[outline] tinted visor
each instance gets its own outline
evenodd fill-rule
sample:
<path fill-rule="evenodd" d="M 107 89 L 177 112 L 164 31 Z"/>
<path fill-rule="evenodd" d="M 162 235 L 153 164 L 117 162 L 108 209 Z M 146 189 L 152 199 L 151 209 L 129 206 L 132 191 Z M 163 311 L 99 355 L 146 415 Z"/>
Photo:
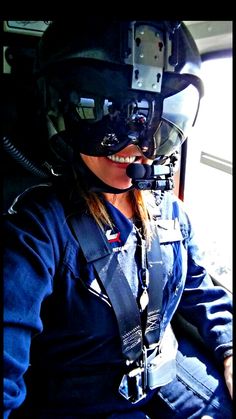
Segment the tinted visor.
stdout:
<path fill-rule="evenodd" d="M 73 83 L 73 87 L 63 85 L 64 94 L 61 100 L 62 110 L 65 122 L 66 132 L 76 151 L 85 154 L 93 156 L 105 156 L 115 154 L 130 144 L 135 144 L 145 157 L 152 159 L 169 155 L 182 144 L 187 137 L 191 128 L 194 124 L 198 111 L 200 99 L 203 93 L 202 82 L 197 76 L 186 74 L 164 73 L 161 92 L 157 93 L 129 89 L 129 77 L 128 73 L 121 77 L 121 71 L 106 70 L 102 72 L 98 70 L 96 74 L 90 72 L 86 85 L 85 80 L 88 75 L 84 69 L 83 77 L 79 75 L 78 79 L 82 81 L 81 88 Z M 91 80 L 95 80 L 96 84 L 91 85 Z"/>
<path fill-rule="evenodd" d="M 200 101 L 203 94 L 203 86 L 201 80 L 195 76 L 170 74 L 163 87 L 163 96 L 167 95 L 163 99 L 163 104 L 161 120 L 151 141 L 146 156 L 150 158 L 154 158 L 171 155 L 175 149 L 176 151 L 189 135 L 197 117 Z M 174 94 L 172 84 L 174 84 L 176 91 Z M 171 88 L 171 96 L 168 96 L 169 92 L 168 92 Z"/>

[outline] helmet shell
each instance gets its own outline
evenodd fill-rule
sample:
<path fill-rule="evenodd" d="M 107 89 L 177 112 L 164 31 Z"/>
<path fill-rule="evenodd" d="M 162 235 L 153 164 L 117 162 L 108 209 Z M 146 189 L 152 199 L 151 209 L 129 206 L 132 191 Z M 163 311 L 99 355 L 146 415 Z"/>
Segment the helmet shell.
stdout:
<path fill-rule="evenodd" d="M 202 95 L 202 85 L 199 76 L 201 64 L 200 56 L 195 42 L 187 28 L 181 21 L 130 21 L 87 16 L 78 22 L 64 21 L 53 21 L 46 30 L 40 40 L 35 70 L 38 77 L 46 115 L 50 117 L 50 139 L 61 133 L 64 140 L 79 152 L 90 155 L 112 155 L 131 143 L 135 143 L 146 157 L 153 159 L 169 156 L 176 151 L 188 135 L 189 130 L 194 124 L 198 111 L 200 99 Z M 93 101 L 93 108 L 89 110 L 83 103 Z M 113 116 L 119 113 L 118 118 Z M 189 107 L 190 102 L 194 103 Z"/>

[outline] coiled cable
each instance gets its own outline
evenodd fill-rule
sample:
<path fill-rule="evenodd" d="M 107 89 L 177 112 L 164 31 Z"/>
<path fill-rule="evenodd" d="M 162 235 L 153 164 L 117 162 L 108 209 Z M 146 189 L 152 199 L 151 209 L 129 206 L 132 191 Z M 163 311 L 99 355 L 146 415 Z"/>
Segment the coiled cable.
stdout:
<path fill-rule="evenodd" d="M 37 167 L 37 165 L 28 159 L 24 154 L 24 153 L 19 150 L 12 142 L 8 137 L 4 136 L 2 140 L 3 140 L 3 147 L 6 152 L 16 161 L 22 166 L 36 176 L 44 178 L 48 178 L 49 174 Z"/>

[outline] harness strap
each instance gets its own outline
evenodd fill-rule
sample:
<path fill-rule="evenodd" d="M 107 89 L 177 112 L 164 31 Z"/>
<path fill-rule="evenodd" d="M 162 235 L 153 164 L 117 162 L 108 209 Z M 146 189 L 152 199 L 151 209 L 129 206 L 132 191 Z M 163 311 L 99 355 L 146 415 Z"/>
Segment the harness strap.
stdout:
<path fill-rule="evenodd" d="M 143 345 L 142 338 L 141 320 L 138 306 L 125 276 L 119 265 L 117 257 L 113 252 L 108 241 L 106 243 L 104 234 L 94 220 L 84 213 L 81 217 L 70 216 L 71 225 L 83 252 L 87 262 L 92 262 L 105 289 L 109 298 L 117 319 L 122 345 L 122 352 L 128 360 L 133 361 L 140 357 Z"/>
<path fill-rule="evenodd" d="M 95 261 L 94 262 L 94 266 L 105 288 L 117 318 L 120 334 L 122 345 L 122 351 L 125 357 L 131 361 L 133 361 L 140 357 L 142 353 L 143 342 L 142 339 L 142 332 L 140 315 L 138 306 L 127 280 L 123 272 L 120 268 L 116 253 L 109 256 Z"/>
<path fill-rule="evenodd" d="M 149 301 L 147 309 L 147 318 L 145 334 L 145 339 L 147 340 L 148 346 L 159 341 L 160 333 L 161 310 L 163 297 L 164 279 L 164 274 L 162 257 L 160 244 L 157 232 L 155 226 L 152 226 L 154 239 L 152 240 L 150 249 L 148 249 L 147 254 L 147 264 L 149 272 Z"/>
<path fill-rule="evenodd" d="M 104 234 L 93 218 L 86 214 L 79 216 L 72 216 L 69 218 L 72 229 L 79 243 L 87 262 L 92 263 L 107 293 L 116 316 L 120 334 L 123 354 L 128 360 L 133 361 L 139 358 L 142 353 L 143 343 L 141 319 L 138 305 L 127 280 L 120 266 L 116 252 L 113 252 L 111 247 Z M 152 240 L 151 248 L 147 253 L 147 258 L 150 282 L 149 289 L 149 301 L 147 309 L 147 318 L 145 336 L 148 345 L 158 342 L 160 333 L 160 312 L 162 304 L 163 288 L 163 267 L 161 257 L 160 243 L 156 234 L 155 240 Z"/>

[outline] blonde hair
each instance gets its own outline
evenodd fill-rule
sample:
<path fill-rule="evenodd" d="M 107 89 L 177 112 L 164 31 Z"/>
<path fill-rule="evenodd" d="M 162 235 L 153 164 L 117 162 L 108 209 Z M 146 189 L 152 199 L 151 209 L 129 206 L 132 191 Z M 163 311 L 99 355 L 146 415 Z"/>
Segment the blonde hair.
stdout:
<path fill-rule="evenodd" d="M 153 197 L 150 191 L 144 191 L 133 189 L 129 191 L 130 197 L 134 212 L 134 218 L 140 222 L 142 229 L 144 237 L 148 243 L 150 243 L 152 234 L 151 233 L 150 223 L 153 218 L 152 209 L 153 205 L 149 205 L 147 204 L 153 202 Z M 114 227 L 112 220 L 108 212 L 100 193 L 91 192 L 85 187 L 83 185 L 77 177 L 76 187 L 77 185 L 77 190 L 82 198 L 84 199 L 87 208 L 89 212 L 95 220 L 102 230 L 104 230 L 104 226 L 107 225 L 111 227 Z"/>

